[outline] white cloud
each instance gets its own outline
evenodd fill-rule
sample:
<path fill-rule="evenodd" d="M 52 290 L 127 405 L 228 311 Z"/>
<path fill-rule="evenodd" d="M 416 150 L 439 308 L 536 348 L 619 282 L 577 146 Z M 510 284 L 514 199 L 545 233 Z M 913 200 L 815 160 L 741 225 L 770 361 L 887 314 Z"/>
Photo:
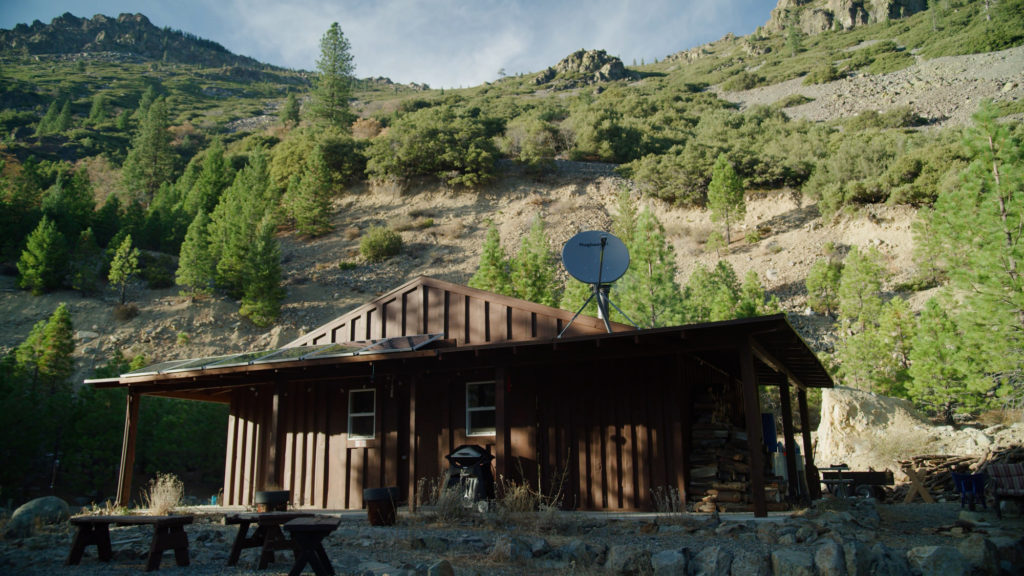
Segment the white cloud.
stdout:
<path fill-rule="evenodd" d="M 496 79 L 501 68 L 509 74 L 541 71 L 577 49 L 604 49 L 630 63 L 633 59 L 650 61 L 721 37 L 729 31 L 744 35 L 766 21 L 774 0 L 592 0 L 586 3 L 561 0 L 233 0 L 35 0 L 17 8 L 17 21 L 0 9 L 0 26 L 8 27 L 37 18 L 46 22 L 66 11 L 86 17 L 101 13 L 113 16 L 126 11 L 145 13 L 157 25 L 181 30 L 218 42 L 232 51 L 275 65 L 312 70 L 319 55 L 319 40 L 332 22 L 338 22 L 351 44 L 358 76 L 385 76 L 399 82 L 425 82 L 434 87 L 470 86 Z"/>

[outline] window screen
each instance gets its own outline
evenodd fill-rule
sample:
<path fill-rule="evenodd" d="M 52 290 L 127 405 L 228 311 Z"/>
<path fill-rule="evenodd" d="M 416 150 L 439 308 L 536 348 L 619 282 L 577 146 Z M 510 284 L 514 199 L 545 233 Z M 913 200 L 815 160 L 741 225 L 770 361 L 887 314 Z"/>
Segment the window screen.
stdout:
<path fill-rule="evenodd" d="M 370 389 L 354 390 L 349 392 L 348 420 L 348 439 L 371 439 L 375 437 L 375 390 Z"/>
<path fill-rule="evenodd" d="M 494 435 L 496 428 L 495 387 L 495 381 L 487 381 L 485 382 L 475 382 L 467 383 L 466 390 L 467 405 L 466 418 L 467 436 Z"/>

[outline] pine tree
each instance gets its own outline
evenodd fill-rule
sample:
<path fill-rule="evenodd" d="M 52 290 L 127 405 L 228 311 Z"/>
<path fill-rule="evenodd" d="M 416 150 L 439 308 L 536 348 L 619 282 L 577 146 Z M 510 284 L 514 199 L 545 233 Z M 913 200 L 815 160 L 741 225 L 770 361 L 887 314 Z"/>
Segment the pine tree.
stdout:
<path fill-rule="evenodd" d="M 276 225 L 271 216 L 266 216 L 259 225 L 252 248 L 248 255 L 248 260 L 246 268 L 245 289 L 239 312 L 241 316 L 247 317 L 257 326 L 266 326 L 275 321 L 280 312 L 280 307 L 286 292 L 281 286 L 280 248 L 277 240 L 274 236 Z"/>
<path fill-rule="evenodd" d="M 194 183 L 189 189 L 183 200 L 183 208 L 186 214 L 193 219 L 201 211 L 210 214 L 219 201 L 223 193 L 232 183 L 234 176 L 233 170 L 225 157 L 223 144 L 220 138 L 215 138 L 205 152 L 202 162 L 202 167 Z"/>
<path fill-rule="evenodd" d="M 505 256 L 500 241 L 500 234 L 495 224 L 491 222 L 485 237 L 480 260 L 477 270 L 467 284 L 471 287 L 500 294 L 512 295 L 513 291 L 508 261 Z"/>
<path fill-rule="evenodd" d="M 739 290 L 739 300 L 736 307 L 736 317 L 741 318 L 779 313 L 782 309 L 777 299 L 774 295 L 767 299 L 764 288 L 756 271 L 752 269 L 747 271 Z"/>
<path fill-rule="evenodd" d="M 91 228 L 87 228 L 79 234 L 78 240 L 72 252 L 71 265 L 71 287 L 85 294 L 93 293 L 98 289 L 102 268 L 104 263 L 103 252 L 97 244 Z"/>
<path fill-rule="evenodd" d="M 295 94 L 290 92 L 287 97 L 280 111 L 279 118 L 283 125 L 288 126 L 297 126 L 300 121 L 300 106 Z"/>
<path fill-rule="evenodd" d="M 712 222 L 724 222 L 726 248 L 731 242 L 731 224 L 743 220 L 746 208 L 745 204 L 743 183 L 724 154 L 720 154 L 717 158 L 713 167 L 712 178 L 708 186 L 708 204 Z"/>
<path fill-rule="evenodd" d="M 109 113 L 107 101 L 103 93 L 98 92 L 94 95 L 88 118 L 88 122 L 92 125 L 97 125 L 103 122 L 107 119 Z"/>
<path fill-rule="evenodd" d="M 882 307 L 881 290 L 884 277 L 884 270 L 880 261 L 881 257 L 877 250 L 872 247 L 864 252 L 854 246 L 845 258 L 838 291 L 840 322 L 845 324 L 848 331 L 860 332 L 876 324 Z"/>
<path fill-rule="evenodd" d="M 69 174 L 60 173 L 55 184 L 48 189 L 43 197 L 42 204 L 43 213 L 53 220 L 61 234 L 66 238 L 76 238 L 81 231 L 89 226 L 95 210 L 95 203 L 92 185 L 87 174 L 83 169 Z"/>
<path fill-rule="evenodd" d="M 675 279 L 676 273 L 674 250 L 665 235 L 664 228 L 651 211 L 645 207 L 638 215 L 631 243 L 627 244 L 630 255 L 630 266 L 627 272 L 616 284 L 616 303 L 631 320 L 641 327 L 651 328 L 681 324 L 685 316 L 685 303 L 682 292 Z"/>
<path fill-rule="evenodd" d="M 232 184 L 225 192 L 212 214 L 209 229 L 211 258 L 216 264 L 216 284 L 233 297 L 241 297 L 244 292 L 250 250 L 254 244 L 257 230 L 253 223 L 261 222 L 264 218 L 277 204 L 277 197 L 270 185 L 266 153 L 260 148 L 251 153 L 247 166 L 237 173 Z"/>
<path fill-rule="evenodd" d="M 835 262 L 829 259 L 820 259 L 814 263 L 808 273 L 805 283 L 808 295 L 807 300 L 808 306 L 816 312 L 832 316 L 838 308 L 838 289 L 842 271 L 842 262 Z"/>
<path fill-rule="evenodd" d="M 178 285 L 188 288 L 192 295 L 209 293 L 213 287 L 215 274 L 215 267 L 210 252 L 208 231 L 210 218 L 205 212 L 200 211 L 190 225 L 187 232 L 179 254 L 179 265 L 176 275 L 176 281 Z"/>
<path fill-rule="evenodd" d="M 282 202 L 289 217 L 295 221 L 297 231 L 312 236 L 318 236 L 330 231 L 331 193 L 332 180 L 330 171 L 324 159 L 323 151 L 318 144 L 309 156 L 301 176 L 293 176 L 290 180 Z"/>
<path fill-rule="evenodd" d="M 128 233 L 119 245 L 111 262 L 108 278 L 110 284 L 116 286 L 119 290 L 119 300 L 121 305 L 125 305 L 127 285 L 134 276 L 140 272 L 138 263 L 139 251 L 132 244 L 132 237 Z"/>
<path fill-rule="evenodd" d="M 617 195 L 616 202 L 617 212 L 613 219 L 612 226 L 612 233 L 628 246 L 632 241 L 636 226 L 638 212 L 636 203 L 633 200 L 630 192 L 628 188 L 622 187 Z"/>
<path fill-rule="evenodd" d="M 35 134 L 36 137 L 44 136 L 53 133 L 56 129 L 60 112 L 60 106 L 57 100 L 52 101 L 45 114 L 38 124 Z"/>
<path fill-rule="evenodd" d="M 63 132 L 71 128 L 72 124 L 72 117 L 70 109 L 70 101 L 65 99 L 56 123 L 56 131 Z"/>
<path fill-rule="evenodd" d="M 353 75 L 355 71 L 355 67 L 350 45 L 337 22 L 334 22 L 320 41 L 321 54 L 317 62 L 318 74 L 312 102 L 312 111 L 315 116 L 333 126 L 347 130 L 351 119 L 349 102 L 352 92 Z"/>
<path fill-rule="evenodd" d="M 590 299 L 590 301 L 580 313 L 595 317 L 599 315 L 596 298 L 589 299 L 593 291 L 592 285 L 583 283 L 570 276 L 567 280 L 559 305 L 561 309 L 575 313 L 578 310 Z"/>
<path fill-rule="evenodd" d="M 135 199 L 148 203 L 154 196 L 162 183 L 172 181 L 175 161 L 175 155 L 171 145 L 170 121 L 165 101 L 161 97 L 151 104 L 132 140 L 132 144 L 125 159 L 122 171 L 122 184 L 125 189 L 134 195 Z"/>
<path fill-rule="evenodd" d="M 719 260 L 714 268 L 710 270 L 701 263 L 697 266 L 686 285 L 687 309 L 690 322 L 704 322 L 728 320 L 738 317 L 738 310 L 741 299 L 741 287 L 734 269 L 726 260 Z"/>
<path fill-rule="evenodd" d="M 37 295 L 60 287 L 67 269 L 67 247 L 65 238 L 59 231 L 53 221 L 44 216 L 35 230 L 28 236 L 26 248 L 22 251 L 17 267 L 21 276 L 19 285 Z"/>
<path fill-rule="evenodd" d="M 982 404 L 984 395 L 981 391 L 990 386 L 987 382 L 981 381 L 981 390 L 971 384 L 969 361 L 964 338 L 953 319 L 937 299 L 931 298 L 925 305 L 919 316 L 909 355 L 910 365 L 908 372 L 911 379 L 907 386 L 907 394 L 915 404 L 939 414 L 947 424 L 952 424 L 955 413 L 974 408 Z"/>
<path fill-rule="evenodd" d="M 1024 241 L 1024 143 L 1019 130 L 997 120 L 997 113 L 991 104 L 985 104 L 974 117 L 974 126 L 966 132 L 965 144 L 971 155 L 971 163 L 961 175 L 961 186 L 943 190 L 928 217 L 925 232 L 917 240 L 931 254 L 945 255 L 944 267 L 958 300 L 954 320 L 962 335 L 972 384 L 988 381 L 987 393 L 995 391 L 1002 400 L 1011 403 L 1024 400 Z"/>
<path fill-rule="evenodd" d="M 557 260 L 550 248 L 543 221 L 539 216 L 534 218 L 530 231 L 524 239 L 519 251 L 511 263 L 511 279 L 513 292 L 516 297 L 549 306 L 554 306 L 558 303 L 560 295 L 560 284 L 556 275 L 557 267 Z"/>

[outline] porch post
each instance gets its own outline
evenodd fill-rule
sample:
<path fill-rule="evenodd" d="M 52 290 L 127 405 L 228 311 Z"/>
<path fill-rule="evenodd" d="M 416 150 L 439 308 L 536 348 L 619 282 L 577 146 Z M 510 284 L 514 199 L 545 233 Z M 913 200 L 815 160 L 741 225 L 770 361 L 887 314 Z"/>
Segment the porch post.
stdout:
<path fill-rule="evenodd" d="M 801 420 L 803 447 L 804 447 L 805 471 L 809 497 L 813 500 L 821 498 L 821 491 L 818 470 L 814 465 L 813 456 L 813 447 L 811 443 L 808 408 L 806 391 L 800 388 L 797 393 L 798 403 L 798 408 Z"/>
<path fill-rule="evenodd" d="M 495 463 L 495 472 L 499 475 L 509 476 L 510 470 L 506 456 L 510 451 L 510 436 L 506 421 L 506 395 L 508 372 L 504 367 L 498 367 L 495 372 Z"/>
<path fill-rule="evenodd" d="M 754 369 L 752 346 L 748 338 L 740 347 L 740 362 L 742 381 L 742 396 L 748 442 L 748 450 L 750 457 L 750 478 L 755 517 L 767 517 L 767 508 L 765 496 L 764 457 L 764 450 L 762 434 L 762 424 L 756 377 Z"/>
<path fill-rule="evenodd" d="M 120 464 L 120 472 L 117 493 L 116 506 L 127 506 L 130 499 L 130 494 L 136 446 L 137 426 L 139 414 L 140 396 L 129 387 L 126 404 L 126 413 Z"/>
<path fill-rule="evenodd" d="M 788 495 L 792 499 L 797 497 L 799 480 L 797 474 L 792 409 L 788 378 L 784 378 L 779 387 L 779 394 L 782 413 L 783 429 L 785 444 L 785 457 L 788 483 Z"/>
<path fill-rule="evenodd" d="M 419 379 L 417 376 L 412 376 L 410 380 L 409 393 L 409 419 L 408 450 L 407 455 L 408 477 L 407 495 L 410 513 L 416 511 L 417 482 L 416 471 L 416 466 L 418 455 L 416 404 L 417 396 L 417 383 Z"/>

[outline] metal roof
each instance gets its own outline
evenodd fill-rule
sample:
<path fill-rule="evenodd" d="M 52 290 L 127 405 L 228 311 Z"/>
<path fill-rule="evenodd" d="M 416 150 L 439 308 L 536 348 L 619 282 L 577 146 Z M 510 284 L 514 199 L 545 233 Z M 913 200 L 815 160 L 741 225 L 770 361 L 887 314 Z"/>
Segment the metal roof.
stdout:
<path fill-rule="evenodd" d="M 121 375 L 122 379 L 144 376 L 151 376 L 181 372 L 206 371 L 215 369 L 264 364 L 300 361 L 312 359 L 352 356 L 363 354 L 380 354 L 415 351 L 440 339 L 440 334 L 395 337 L 369 341 L 313 346 L 291 347 L 245 353 L 162 362 L 141 368 Z"/>

